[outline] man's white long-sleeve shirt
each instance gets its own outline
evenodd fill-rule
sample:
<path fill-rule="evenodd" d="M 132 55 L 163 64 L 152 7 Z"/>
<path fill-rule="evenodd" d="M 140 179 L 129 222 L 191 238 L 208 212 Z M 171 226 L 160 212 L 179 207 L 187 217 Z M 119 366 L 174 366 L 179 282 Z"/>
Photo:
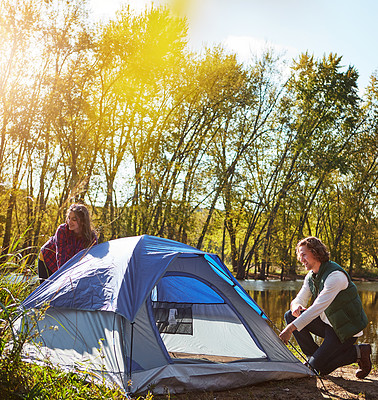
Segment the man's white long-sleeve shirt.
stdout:
<path fill-rule="evenodd" d="M 311 306 L 297 318 L 293 323 L 299 332 L 301 330 L 313 320 L 319 316 L 321 320 L 329 325 L 331 325 L 324 312 L 336 297 L 338 293 L 348 287 L 348 278 L 342 271 L 334 271 L 328 275 L 324 283 L 323 289 L 319 294 Z M 292 311 L 297 304 L 306 307 L 312 295 L 309 284 L 310 273 L 308 273 L 305 278 L 302 287 L 291 304 Z M 360 332 L 354 336 L 361 336 L 363 332 Z"/>

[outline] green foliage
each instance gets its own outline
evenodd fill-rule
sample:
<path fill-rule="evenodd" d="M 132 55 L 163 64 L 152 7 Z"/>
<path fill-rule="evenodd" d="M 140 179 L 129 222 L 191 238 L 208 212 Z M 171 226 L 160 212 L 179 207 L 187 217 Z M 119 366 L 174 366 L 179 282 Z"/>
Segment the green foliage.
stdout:
<path fill-rule="evenodd" d="M 26 341 L 30 339 L 28 332 L 23 330 L 16 333 L 15 323 L 20 314 L 19 307 L 22 301 L 30 290 L 26 282 L 23 281 L 21 271 L 22 273 L 23 263 L 19 263 L 19 269 L 16 268 L 17 255 L 8 255 L 8 261 L 5 261 L 0 264 L 0 395 L 4 398 L 10 398 L 10 393 L 14 390 L 17 392 L 19 386 L 22 385 L 24 378 L 21 356 L 23 347 Z"/>
<path fill-rule="evenodd" d="M 13 369 L 13 381 L 9 381 L 4 380 L 4 371 L 2 372 L 0 384 L 0 394 L 1 398 L 14 399 L 24 398 L 25 399 L 50 399 L 54 400 L 67 399 L 111 399 L 115 400 L 126 399 L 125 394 L 119 389 L 96 383 L 88 376 L 65 372 L 45 366 L 41 366 L 20 362 Z"/>
<path fill-rule="evenodd" d="M 219 45 L 194 54 L 187 46 L 187 22 L 164 7 L 153 6 L 138 14 L 125 5 L 113 20 L 92 26 L 86 14 L 86 2 L 58 0 L 44 2 L 5 0 L 0 4 L 0 77 L 2 92 L 0 100 L 0 199 L 4 206 L 0 213 L 1 254 L 19 254 L 17 258 L 25 258 L 25 272 L 33 262 L 40 247 L 54 232 L 70 202 L 83 201 L 89 204 L 102 241 L 131 235 L 150 234 L 177 240 L 220 254 L 239 279 L 244 279 L 246 270 L 256 267 L 264 279 L 270 265 L 280 269 L 282 276 L 296 274 L 295 243 L 305 235 L 318 235 L 327 244 L 333 257 L 351 272 L 360 274 L 375 273 L 378 264 L 377 233 L 377 162 L 378 102 L 377 77 L 373 74 L 364 98 L 359 98 L 356 68 L 343 66 L 342 56 L 331 53 L 318 60 L 308 52 L 294 60 L 288 72 L 279 56 L 270 51 L 244 65 Z"/>

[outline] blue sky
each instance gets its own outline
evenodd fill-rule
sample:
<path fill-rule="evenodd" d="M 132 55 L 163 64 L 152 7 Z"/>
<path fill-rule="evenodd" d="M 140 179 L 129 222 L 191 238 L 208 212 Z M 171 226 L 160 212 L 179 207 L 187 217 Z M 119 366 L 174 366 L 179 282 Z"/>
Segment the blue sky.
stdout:
<path fill-rule="evenodd" d="M 199 50 L 206 46 L 220 44 L 237 53 L 242 62 L 250 57 L 251 52 L 258 53 L 267 45 L 286 55 L 290 59 L 303 52 L 307 51 L 319 58 L 332 52 L 342 56 L 343 65 L 354 65 L 360 73 L 359 87 L 362 91 L 368 84 L 370 75 L 378 69 L 378 29 L 376 20 L 378 16 L 378 0 L 319 0 L 315 1 L 301 0 L 154 0 L 154 4 L 168 4 L 189 18 L 189 44 L 194 50 Z M 151 4 L 151 0 L 89 0 L 92 5 L 95 19 L 112 17 L 117 9 L 123 4 L 129 4 L 138 11 Z"/>

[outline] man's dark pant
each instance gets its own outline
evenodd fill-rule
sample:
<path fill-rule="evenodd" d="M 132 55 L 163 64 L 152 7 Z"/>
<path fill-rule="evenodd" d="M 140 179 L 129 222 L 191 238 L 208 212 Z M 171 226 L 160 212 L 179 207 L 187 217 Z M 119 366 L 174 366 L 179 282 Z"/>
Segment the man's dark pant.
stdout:
<path fill-rule="evenodd" d="M 339 367 L 353 363 L 357 361 L 357 351 L 355 345 L 356 337 L 349 338 L 342 344 L 340 340 L 331 326 L 325 323 L 318 316 L 300 331 L 296 330 L 293 333 L 299 345 L 304 353 L 308 358 L 309 364 L 322 375 L 328 374 Z M 297 318 L 292 315 L 291 311 L 285 312 L 285 320 L 287 324 L 292 322 Z M 320 347 L 316 344 L 311 333 L 324 339 Z"/>

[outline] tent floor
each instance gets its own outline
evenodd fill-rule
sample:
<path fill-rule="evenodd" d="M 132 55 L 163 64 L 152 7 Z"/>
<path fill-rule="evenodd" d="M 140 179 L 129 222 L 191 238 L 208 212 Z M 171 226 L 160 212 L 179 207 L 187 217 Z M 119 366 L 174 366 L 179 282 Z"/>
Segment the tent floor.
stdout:
<path fill-rule="evenodd" d="M 224 363 L 242 360 L 244 359 L 239 357 L 217 356 L 201 354 L 182 353 L 180 352 L 169 352 L 170 357 L 174 360 L 177 359 L 184 359 L 189 360 L 187 359 L 206 361 L 204 362 Z"/>

